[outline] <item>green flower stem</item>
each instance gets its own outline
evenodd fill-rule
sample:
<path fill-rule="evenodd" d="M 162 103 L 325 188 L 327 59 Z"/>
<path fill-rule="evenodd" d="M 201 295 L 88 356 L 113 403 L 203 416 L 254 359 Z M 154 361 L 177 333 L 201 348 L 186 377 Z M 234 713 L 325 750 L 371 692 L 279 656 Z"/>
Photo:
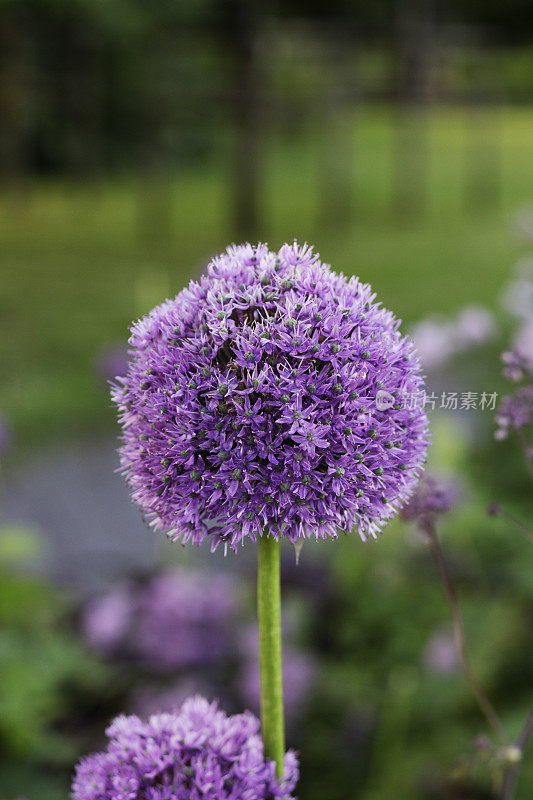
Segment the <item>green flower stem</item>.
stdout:
<path fill-rule="evenodd" d="M 261 701 L 261 721 L 265 755 L 276 763 L 276 777 L 282 777 L 285 748 L 282 673 L 281 630 L 280 569 L 280 543 L 266 533 L 258 539 L 258 616 L 260 659 Z"/>

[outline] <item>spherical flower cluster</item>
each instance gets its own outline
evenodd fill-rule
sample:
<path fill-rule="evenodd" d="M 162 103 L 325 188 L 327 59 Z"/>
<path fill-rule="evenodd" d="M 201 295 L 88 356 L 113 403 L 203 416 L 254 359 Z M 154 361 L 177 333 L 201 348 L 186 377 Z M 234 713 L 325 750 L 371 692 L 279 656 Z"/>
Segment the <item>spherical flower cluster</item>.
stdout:
<path fill-rule="evenodd" d="M 141 583 L 130 582 L 101 597 L 93 599 L 88 605 L 83 616 L 83 628 L 86 639 L 96 649 L 106 654 L 137 660 L 157 671 L 184 669 L 217 664 L 231 652 L 233 631 L 236 623 L 239 598 L 234 584 L 227 575 L 219 573 L 204 573 L 181 569 L 163 573 Z"/>
<path fill-rule="evenodd" d="M 146 723 L 136 716 L 118 717 L 106 731 L 110 741 L 106 751 L 89 756 L 78 765 L 73 781 L 72 800 L 131 800 L 136 797 L 145 800 L 292 800 L 291 794 L 298 778 L 296 755 L 289 751 L 285 757 L 283 780 L 275 779 L 275 763 L 265 759 L 258 721 L 250 712 L 228 717 L 214 704 L 198 696 L 185 701 L 179 713 L 154 715 Z"/>
<path fill-rule="evenodd" d="M 460 495 L 459 488 L 454 482 L 439 480 L 425 473 L 420 480 L 408 503 L 404 507 L 401 512 L 401 517 L 406 521 L 415 521 L 423 525 L 427 522 L 432 522 L 436 516 L 445 513 L 455 505 Z"/>
<path fill-rule="evenodd" d="M 209 264 L 207 274 L 132 326 L 130 370 L 114 385 L 113 394 L 124 430 L 121 462 L 135 500 L 155 529 L 163 529 L 173 538 L 199 543 L 209 536 L 214 548 L 222 542 L 234 548 L 247 537 L 254 540 L 266 531 L 276 538 L 286 536 L 291 542 L 308 537 L 324 538 L 357 528 L 362 538 L 376 534 L 410 494 L 424 461 L 427 444 L 427 419 L 422 410 L 400 401 L 423 390 L 419 364 L 411 342 L 399 333 L 399 321 L 376 301 L 371 287 L 333 272 L 309 247 L 293 244 L 271 253 L 265 245 L 232 247 Z M 376 396 L 382 389 L 397 401 L 383 411 L 376 406 Z"/>

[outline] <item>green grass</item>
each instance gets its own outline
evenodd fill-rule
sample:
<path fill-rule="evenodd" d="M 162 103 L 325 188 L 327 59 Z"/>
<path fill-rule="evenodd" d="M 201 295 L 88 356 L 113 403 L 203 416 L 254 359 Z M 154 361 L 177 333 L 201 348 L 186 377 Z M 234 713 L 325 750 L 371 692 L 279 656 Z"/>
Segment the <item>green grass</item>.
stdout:
<path fill-rule="evenodd" d="M 434 110 L 425 122 L 426 180 L 416 178 L 417 145 L 407 160 L 413 176 L 410 189 L 421 197 L 419 211 L 399 214 L 394 207 L 407 211 L 404 201 L 394 201 L 398 122 L 390 108 L 364 108 L 333 131 L 323 119 L 289 138 L 272 132 L 264 146 L 263 238 L 275 246 L 295 237 L 316 243 L 324 258 L 348 274 L 355 273 L 370 281 L 382 300 L 409 323 L 435 310 L 445 312 L 471 301 L 491 304 L 524 247 L 513 230 L 514 213 L 531 198 L 533 170 L 533 108 L 508 109 L 498 114 L 447 109 Z M 156 189 L 126 178 L 93 186 L 41 181 L 30 186 L 25 196 L 1 198 L 0 265 L 2 276 L 2 306 L 0 352 L 3 368 L 0 408 L 14 422 L 20 442 L 29 444 L 38 439 L 111 426 L 113 417 L 104 390 L 94 381 L 92 364 L 96 353 L 106 342 L 125 339 L 128 323 L 195 275 L 207 257 L 234 239 L 229 216 L 229 169 L 225 158 L 173 177 L 169 187 Z M 339 175 L 353 173 L 352 210 L 348 224 L 336 224 L 335 203 L 344 196 L 324 180 L 322 166 L 329 143 L 330 152 L 354 152 Z M 500 187 L 495 200 L 490 192 L 495 179 Z"/>

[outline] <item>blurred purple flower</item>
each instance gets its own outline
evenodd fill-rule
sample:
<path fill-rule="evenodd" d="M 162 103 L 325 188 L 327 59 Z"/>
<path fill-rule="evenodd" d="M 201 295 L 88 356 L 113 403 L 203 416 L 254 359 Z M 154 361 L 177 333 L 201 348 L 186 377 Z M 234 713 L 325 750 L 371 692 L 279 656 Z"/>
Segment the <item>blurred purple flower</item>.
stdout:
<path fill-rule="evenodd" d="M 401 517 L 406 521 L 415 521 L 423 525 L 427 522 L 432 522 L 436 516 L 444 513 L 451 509 L 458 501 L 460 496 L 460 490 L 458 484 L 451 479 L 441 480 L 425 473 L 421 478 L 410 499 L 400 512 Z"/>
<path fill-rule="evenodd" d="M 184 569 L 159 575 L 147 585 L 140 596 L 134 647 L 140 658 L 151 667 L 162 670 L 186 669 L 195 666 L 213 664 L 228 656 L 232 647 L 232 637 L 238 605 L 238 593 L 230 577 L 226 574 L 196 573 Z"/>
<path fill-rule="evenodd" d="M 511 431 L 517 431 L 533 423 L 533 385 L 525 385 L 520 387 L 512 394 L 503 397 L 497 410 L 495 416 L 495 420 L 497 427 L 495 434 L 495 438 L 500 441 L 506 439 Z"/>
<path fill-rule="evenodd" d="M 423 661 L 424 665 L 429 672 L 442 675 L 448 675 L 457 671 L 459 665 L 456 648 L 453 637 L 449 632 L 439 631 L 432 636 L 425 647 L 423 654 Z"/>
<path fill-rule="evenodd" d="M 78 764 L 73 781 L 72 800 L 131 800 L 142 797 L 146 800 L 274 800 L 293 800 L 291 795 L 298 778 L 298 764 L 295 754 L 290 751 L 285 755 L 284 779 L 276 779 L 274 762 L 265 759 L 259 721 L 250 713 L 228 716 L 213 703 L 198 696 L 186 700 L 179 713 L 154 715 L 146 722 L 135 716 L 121 716 L 115 719 L 106 732 L 110 740 L 105 751 L 87 757 Z"/>
<path fill-rule="evenodd" d="M 128 351 L 126 346 L 122 343 L 114 343 L 106 344 L 99 352 L 96 357 L 94 363 L 95 372 L 98 380 L 106 385 L 127 371 L 128 363 Z"/>
<path fill-rule="evenodd" d="M 394 395 L 418 393 L 424 388 L 417 356 L 411 341 L 399 333 L 399 321 L 377 302 L 370 286 L 332 271 L 309 246 L 293 244 L 271 253 L 265 245 L 232 247 L 209 263 L 207 274 L 132 326 L 131 359 L 127 373 L 117 381 L 112 394 L 123 429 L 121 463 L 134 498 L 154 528 L 166 531 L 172 538 L 199 544 L 208 537 L 214 549 L 221 543 L 234 549 L 248 537 L 253 541 L 266 530 L 276 539 L 337 538 L 339 531 L 357 530 L 363 539 L 376 536 L 406 498 L 417 480 L 427 449 L 427 419 L 422 408 L 396 405 L 384 411 L 375 406 L 379 389 Z"/>
<path fill-rule="evenodd" d="M 480 345 L 488 341 L 494 336 L 496 328 L 493 314 L 487 309 L 481 306 L 471 305 L 463 308 L 459 313 L 454 323 L 455 333 L 458 349 L 465 349 L 472 346 Z"/>
<path fill-rule="evenodd" d="M 226 658 L 232 647 L 232 640 L 239 602 L 239 595 L 230 577 L 225 574 L 203 573 L 180 569 L 154 576 L 146 583 L 131 583 L 89 603 L 82 621 L 83 630 L 88 643 L 105 654 L 113 653 L 122 657 L 141 661 L 147 666 L 158 671 L 175 670 L 213 665 Z"/>
<path fill-rule="evenodd" d="M 470 305 L 461 309 L 455 317 L 450 319 L 436 317 L 427 319 L 420 322 L 410 330 L 423 367 L 429 370 L 436 370 L 442 367 L 456 354 L 485 343 L 493 337 L 496 329 L 494 318 L 491 312 L 482 306 Z"/>
<path fill-rule="evenodd" d="M 501 357 L 504 367 L 502 371 L 504 376 L 509 380 L 516 382 L 523 380 L 528 371 L 528 365 L 523 356 L 515 350 L 502 353 Z"/>
<path fill-rule="evenodd" d="M 108 594 L 90 601 L 85 610 L 82 621 L 82 630 L 85 638 L 89 645 L 100 652 L 109 653 L 123 647 L 131 625 L 135 607 L 135 601 L 132 593 L 128 587 L 123 586 L 115 589 Z"/>

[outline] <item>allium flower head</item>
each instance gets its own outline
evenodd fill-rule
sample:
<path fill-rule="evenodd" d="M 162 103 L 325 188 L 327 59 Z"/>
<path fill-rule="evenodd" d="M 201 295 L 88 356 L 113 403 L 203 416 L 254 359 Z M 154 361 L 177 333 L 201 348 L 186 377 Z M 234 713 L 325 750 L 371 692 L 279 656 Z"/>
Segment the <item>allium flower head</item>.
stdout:
<path fill-rule="evenodd" d="M 401 402 L 401 398 L 422 391 L 419 363 L 411 342 L 399 333 L 399 321 L 376 301 L 370 286 L 332 271 L 308 246 L 285 245 L 275 254 L 264 245 L 231 247 L 209 264 L 207 274 L 135 324 L 132 329 L 130 369 L 112 391 L 124 430 L 121 462 L 135 500 L 155 528 L 195 544 L 210 536 L 214 548 L 222 542 L 234 548 L 247 537 L 254 540 L 266 530 L 275 537 L 286 536 L 291 542 L 310 537 L 325 538 L 356 527 L 363 539 L 376 533 L 408 497 L 424 460 L 427 443 L 427 420 L 422 410 Z M 376 394 L 383 389 L 398 401 L 384 411 L 376 408 Z"/>
<path fill-rule="evenodd" d="M 291 795 L 298 777 L 296 756 L 290 751 L 285 755 L 284 780 L 275 779 L 275 763 L 265 759 L 258 721 L 250 712 L 228 717 L 214 704 L 198 696 L 186 701 L 178 714 L 156 714 L 146 722 L 135 716 L 117 717 L 106 732 L 110 740 L 106 751 L 92 755 L 81 761 L 76 770 L 72 790 L 73 800 L 130 800 L 141 797 L 145 800 L 292 800 Z"/>

